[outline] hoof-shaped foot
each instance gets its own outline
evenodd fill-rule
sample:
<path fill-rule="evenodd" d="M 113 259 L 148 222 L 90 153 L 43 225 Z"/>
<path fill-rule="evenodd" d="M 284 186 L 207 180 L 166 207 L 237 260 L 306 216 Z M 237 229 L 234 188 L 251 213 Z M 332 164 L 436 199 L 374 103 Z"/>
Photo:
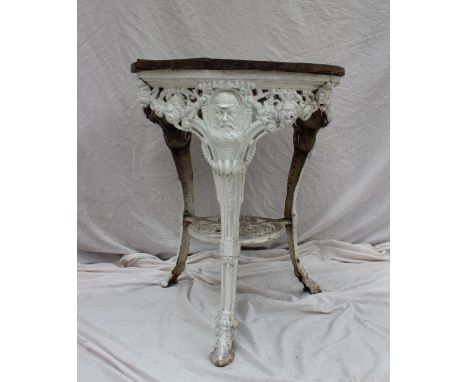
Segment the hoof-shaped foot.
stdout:
<path fill-rule="evenodd" d="M 318 283 L 308 278 L 304 278 L 302 281 L 302 282 L 304 286 L 304 291 L 309 292 L 307 293 L 314 294 L 321 293 L 321 289 Z"/>
<path fill-rule="evenodd" d="M 216 342 L 213 350 L 210 357 L 213 364 L 219 367 L 223 367 L 231 363 L 234 359 L 233 344 L 234 329 L 237 325 L 237 320 L 229 314 L 225 315 L 221 314 L 217 316 L 216 335 Z"/>
<path fill-rule="evenodd" d="M 310 280 L 303 282 L 304 286 L 304 290 L 305 292 L 309 292 L 311 294 L 315 294 L 320 293 L 323 291 L 319 288 L 321 287 L 314 281 Z"/>
<path fill-rule="evenodd" d="M 231 351 L 226 353 L 222 353 L 216 350 L 215 350 L 211 353 L 210 358 L 213 364 L 218 367 L 223 367 L 228 365 L 233 361 L 234 357 L 234 354 L 231 349 Z"/>
<path fill-rule="evenodd" d="M 175 276 L 171 273 L 166 279 L 160 282 L 161 287 L 166 288 L 176 283 L 177 283 L 177 277 Z"/>
<path fill-rule="evenodd" d="M 307 293 L 314 294 L 321 293 L 321 289 L 318 283 L 311 279 L 309 277 L 307 273 L 300 263 L 299 265 L 298 263 L 298 269 L 294 271 L 296 276 L 303 285 L 304 287 L 304 291 L 309 292 Z"/>

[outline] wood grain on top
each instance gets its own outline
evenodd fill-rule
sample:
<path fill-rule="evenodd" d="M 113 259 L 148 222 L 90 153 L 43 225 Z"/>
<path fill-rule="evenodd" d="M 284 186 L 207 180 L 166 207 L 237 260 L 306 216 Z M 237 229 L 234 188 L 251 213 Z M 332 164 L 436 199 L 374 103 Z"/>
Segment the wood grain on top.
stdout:
<path fill-rule="evenodd" d="M 138 60 L 131 65 L 131 73 L 137 73 L 146 70 L 155 70 L 170 69 L 174 70 L 181 69 L 201 69 L 224 70 L 254 70 L 275 71 L 333 75 L 341 77 L 345 75 L 345 69 L 339 66 L 322 64 L 264 61 L 237 60 L 227 59 L 197 58 L 191 58 L 189 59 L 157 60 L 136 59 Z"/>

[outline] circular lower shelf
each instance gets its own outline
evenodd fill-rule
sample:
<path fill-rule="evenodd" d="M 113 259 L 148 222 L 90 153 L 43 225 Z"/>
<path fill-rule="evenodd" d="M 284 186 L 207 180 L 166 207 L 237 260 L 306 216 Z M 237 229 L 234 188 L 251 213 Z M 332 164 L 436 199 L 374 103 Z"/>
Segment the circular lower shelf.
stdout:
<path fill-rule="evenodd" d="M 284 232 L 284 227 L 289 222 L 285 219 L 272 219 L 252 216 L 240 215 L 240 229 L 239 227 L 240 242 L 242 246 L 255 246 L 275 239 L 281 236 Z M 221 235 L 221 231 L 220 216 L 212 216 L 208 217 L 191 217 L 192 222 L 189 227 L 189 232 L 191 236 L 201 241 L 215 244 L 220 243 Z"/>

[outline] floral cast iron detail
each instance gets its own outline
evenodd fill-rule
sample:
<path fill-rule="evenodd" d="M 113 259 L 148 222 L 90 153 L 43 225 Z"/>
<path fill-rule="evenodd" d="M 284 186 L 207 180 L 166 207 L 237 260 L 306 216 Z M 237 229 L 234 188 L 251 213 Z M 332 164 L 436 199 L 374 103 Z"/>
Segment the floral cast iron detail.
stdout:
<path fill-rule="evenodd" d="M 330 115 L 331 110 L 331 92 L 333 84 L 329 82 L 315 90 L 265 89 L 257 89 L 254 83 L 242 81 L 231 81 L 223 80 L 203 82 L 199 84 L 197 88 L 182 88 L 176 87 L 152 88 L 140 78 L 138 82 L 140 104 L 144 107 L 149 106 L 160 117 L 165 117 L 168 122 L 183 130 L 188 130 L 191 126 L 195 127 L 202 121 L 208 118 L 207 124 L 216 125 L 226 136 L 235 131 L 241 131 L 245 122 L 244 108 L 249 108 L 253 110 L 252 119 L 249 123 L 263 125 L 270 131 L 291 126 L 299 118 L 305 121 L 318 109 Z"/>
<path fill-rule="evenodd" d="M 239 231 L 240 241 L 243 246 L 254 246 L 268 237 L 272 240 L 282 235 L 285 223 L 285 222 L 253 216 L 240 215 Z M 213 243 L 219 243 L 221 235 L 221 224 L 219 216 L 212 216 L 208 217 L 199 217 L 195 218 L 190 227 L 191 236 L 203 241 Z"/>

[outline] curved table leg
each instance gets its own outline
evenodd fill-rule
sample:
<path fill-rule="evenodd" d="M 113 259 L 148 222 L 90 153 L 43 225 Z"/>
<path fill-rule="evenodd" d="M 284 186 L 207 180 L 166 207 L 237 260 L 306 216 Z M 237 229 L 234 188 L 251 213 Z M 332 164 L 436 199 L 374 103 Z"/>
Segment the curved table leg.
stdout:
<path fill-rule="evenodd" d="M 148 106 L 145 110 L 147 118 L 161 126 L 166 143 L 171 152 L 176 168 L 180 184 L 182 189 L 184 206 L 182 218 L 182 225 L 181 242 L 175 267 L 172 270 L 167 280 L 160 285 L 167 287 L 177 282 L 179 275 L 184 271 L 187 257 L 189 253 L 190 236 L 188 229 L 191 223 L 190 218 L 194 213 L 193 175 L 192 162 L 191 163 L 190 146 L 192 133 L 179 130 L 169 123 L 163 118 L 158 117 Z"/>
<path fill-rule="evenodd" d="M 289 251 L 294 270 L 294 274 L 304 286 L 304 290 L 312 294 L 321 292 L 320 286 L 310 278 L 300 262 L 297 252 L 297 221 L 295 207 L 295 203 L 297 188 L 302 172 L 304 166 L 308 157 L 311 152 L 316 140 L 316 135 L 319 129 L 325 126 L 328 122 L 326 118 L 326 114 L 318 110 L 307 121 L 297 120 L 294 126 L 294 151 L 288 177 L 287 190 L 284 213 L 285 218 L 289 219 L 291 223 L 286 225 Z"/>

